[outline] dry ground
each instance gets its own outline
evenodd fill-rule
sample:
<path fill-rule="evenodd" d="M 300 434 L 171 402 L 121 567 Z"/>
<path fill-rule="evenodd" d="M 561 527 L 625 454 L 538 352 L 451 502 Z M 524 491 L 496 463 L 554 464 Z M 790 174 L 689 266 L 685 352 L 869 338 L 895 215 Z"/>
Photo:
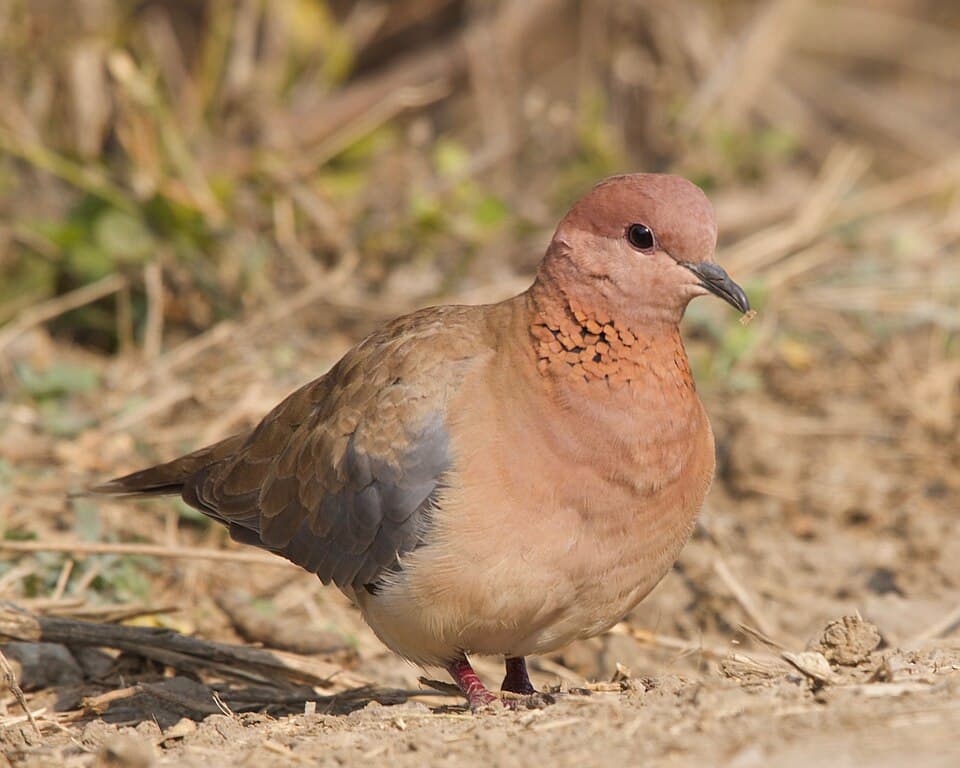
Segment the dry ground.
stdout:
<path fill-rule="evenodd" d="M 954 4 L 907 0 L 864 2 L 539 1 L 486 7 L 452 0 L 398 0 L 377 17 L 377 3 L 329 2 L 336 24 L 313 13 L 320 3 L 145 3 L 140 17 L 120 23 L 122 3 L 77 1 L 79 20 L 0 2 L 0 459 L 0 634 L 13 638 L 26 610 L 53 632 L 67 618 L 140 634 L 126 649 L 81 646 L 75 625 L 45 646 L 34 635 L 2 646 L 37 726 L 28 723 L 11 687 L 0 701 L 0 765 L 77 765 L 501 764 L 794 765 L 954 766 L 960 763 L 960 537 L 956 536 L 960 497 L 960 139 L 960 24 Z M 604 173 L 637 168 L 684 172 L 707 186 L 721 222 L 720 262 L 747 287 L 761 314 L 746 328 L 720 302 L 695 301 L 685 323 L 689 352 L 718 440 L 718 474 L 695 535 L 671 575 L 612 632 L 532 663 L 535 682 L 557 698 L 548 708 L 469 715 L 459 699 L 422 685 L 420 671 L 387 654 L 341 596 L 293 567 L 233 546 L 222 531 L 173 501 L 135 503 L 70 496 L 87 484 L 179 453 L 249 426 L 295 386 L 319 374 L 384 318 L 428 303 L 494 301 L 524 288 L 564 203 Z M 202 641 L 196 658 L 136 644 L 165 628 Z M 282 668 L 242 662 L 208 640 L 264 649 Z M 499 664 L 481 659 L 477 669 L 491 685 L 499 681 Z"/>
<path fill-rule="evenodd" d="M 674 571 L 616 631 L 534 663 L 539 686 L 562 689 L 556 704 L 541 710 L 468 715 L 459 701 L 421 687 L 418 670 L 387 654 L 341 597 L 291 567 L 192 560 L 188 547 L 230 547 L 221 532 L 178 517 L 170 503 L 66 502 L 63 493 L 80 482 L 132 465 L 137 424 L 63 440 L 11 422 L 0 443 L 5 460 L 14 465 L 12 518 L 50 542 L 90 537 L 89 525 L 105 540 L 166 542 L 168 559 L 43 554 L 21 560 L 2 586 L 26 609 L 54 616 L 107 617 L 109 608 L 144 613 L 134 624 L 165 626 L 204 637 L 317 653 L 345 675 L 313 690 L 277 679 L 258 685 L 211 671 L 187 672 L 128 654 L 43 656 L 44 669 L 22 673 L 44 737 L 37 738 L 10 697 L 2 735 L 5 755 L 16 765 L 89 764 L 105 749 L 152 751 L 163 765 L 281 765 L 296 761 L 346 764 L 378 757 L 400 763 L 509 763 L 518 758 L 574 764 L 620 759 L 654 764 L 807 765 L 953 765 L 960 755 L 954 736 L 960 720 L 960 641 L 952 634 L 958 622 L 960 545 L 953 534 L 958 497 L 955 447 L 903 412 L 902 392 L 882 384 L 894 376 L 905 337 L 862 360 L 838 358 L 822 365 L 759 367 L 761 384 L 741 394 L 710 390 L 705 395 L 717 427 L 723 462 L 699 529 Z M 281 374 L 264 362 L 228 363 L 236 352 L 207 350 L 177 374 L 192 386 L 191 397 L 149 438 L 177 446 L 180 435 L 206 429 L 210 439 L 258 413 L 315 365 L 335 356 L 347 342 L 318 331 L 336 321 L 337 310 L 321 307 L 252 332 L 245 356 L 273 354 L 281 339 L 304 352 Z M 117 359 L 103 373 L 120 392 L 137 375 L 134 365 Z M 501 671 L 493 661 L 481 661 L 480 672 L 493 684 Z M 821 637 L 828 622 L 843 615 L 847 621 Z M 46 343 L 38 334 L 31 345 L 34 352 Z M 211 695 L 219 689 L 224 714 Z M 137 423 L 136 408 L 123 417 Z"/>

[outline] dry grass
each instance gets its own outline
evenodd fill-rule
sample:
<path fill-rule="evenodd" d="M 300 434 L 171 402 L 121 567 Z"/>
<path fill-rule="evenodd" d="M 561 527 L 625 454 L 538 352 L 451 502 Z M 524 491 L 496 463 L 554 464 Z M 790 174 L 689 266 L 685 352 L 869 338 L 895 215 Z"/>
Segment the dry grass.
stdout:
<path fill-rule="evenodd" d="M 706 186 L 721 219 L 720 260 L 748 289 L 760 315 L 743 328 L 722 307 L 695 302 L 686 321 L 689 348 L 721 445 L 721 470 L 701 526 L 674 575 L 616 632 L 541 661 L 541 681 L 610 679 L 620 661 L 639 675 L 677 671 L 702 681 L 790 679 L 764 648 L 797 655 L 828 619 L 858 611 L 880 627 L 886 645 L 942 654 L 956 642 L 960 549 L 953 534 L 960 501 L 960 140 L 954 127 L 960 119 L 960 9 L 924 0 L 798 0 L 473 3 L 451 0 L 142 3 L 83 0 L 68 4 L 0 0 L 0 459 L 0 596 L 41 613 L 71 611 L 175 628 L 213 640 L 240 641 L 237 619 L 214 596 L 240 583 L 274 622 L 347 638 L 357 653 L 336 660 L 361 676 L 403 689 L 415 687 L 417 672 L 389 659 L 347 605 L 305 575 L 267 565 L 181 506 L 166 502 L 144 508 L 67 496 L 89 483 L 222 437 L 255 422 L 281 395 L 323 371 L 380 320 L 426 303 L 497 300 L 524 287 L 560 211 L 576 194 L 607 173 L 628 169 L 671 170 Z M 86 670 L 84 696 L 108 695 L 127 679 L 123 701 L 162 696 L 155 667 L 123 658 L 95 681 Z M 83 709 L 53 682 L 26 696 L 45 739 L 77 738 L 64 713 Z M 289 711 L 292 699 L 231 689 L 210 673 L 224 707 Z M 27 722 L 11 696 L 1 727 L 11 734 Z M 785 706 L 783 718 L 807 718 L 812 698 Z M 18 749 L 55 749 L 4 735 Z M 180 612 L 137 613 L 174 603 Z M 808 692 L 843 707 L 847 698 Z"/>

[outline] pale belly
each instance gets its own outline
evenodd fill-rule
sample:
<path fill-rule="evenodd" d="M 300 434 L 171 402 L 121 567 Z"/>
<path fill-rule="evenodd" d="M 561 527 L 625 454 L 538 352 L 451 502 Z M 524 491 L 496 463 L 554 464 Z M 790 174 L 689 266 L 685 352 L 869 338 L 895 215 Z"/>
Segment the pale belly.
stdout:
<path fill-rule="evenodd" d="M 531 602 L 539 609 L 530 624 L 509 638 L 513 655 L 540 654 L 557 649 L 574 640 L 599 635 L 624 618 L 660 581 L 671 568 L 692 530 L 699 504 L 694 507 L 664 518 L 638 509 L 625 517 L 621 524 L 596 525 L 591 521 L 581 521 L 571 545 L 563 555 L 552 559 L 545 553 L 537 560 L 542 576 L 539 597 L 533 596 Z M 498 649 L 489 647 L 481 634 L 476 638 L 477 652 L 498 653 Z"/>
<path fill-rule="evenodd" d="M 461 652 L 485 655 L 523 656 L 551 652 L 577 639 L 598 635 L 616 624 L 639 603 L 668 572 L 691 532 L 699 503 L 677 515 L 632 514 L 636 525 L 595 526 L 573 514 L 554 514 L 551 526 L 534 526 L 526 540 L 489 537 L 485 540 L 499 543 L 476 558 L 452 553 L 448 542 L 436 547 L 426 546 L 408 559 L 402 576 L 376 596 L 362 595 L 357 599 L 367 621 L 385 644 L 401 655 L 421 664 L 442 664 Z"/>

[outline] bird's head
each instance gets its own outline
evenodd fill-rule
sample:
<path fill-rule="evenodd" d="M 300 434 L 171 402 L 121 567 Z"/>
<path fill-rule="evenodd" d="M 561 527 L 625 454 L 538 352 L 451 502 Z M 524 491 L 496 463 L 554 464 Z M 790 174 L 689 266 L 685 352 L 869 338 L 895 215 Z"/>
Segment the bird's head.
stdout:
<path fill-rule="evenodd" d="M 575 203 L 558 226 L 540 269 L 541 276 L 556 282 L 561 290 L 580 304 L 601 307 L 612 316 L 644 323 L 659 320 L 678 323 L 690 299 L 712 292 L 742 312 L 749 311 L 749 300 L 741 287 L 714 261 L 717 227 L 713 207 L 700 187 L 679 176 L 656 174 L 630 174 L 606 178 Z"/>

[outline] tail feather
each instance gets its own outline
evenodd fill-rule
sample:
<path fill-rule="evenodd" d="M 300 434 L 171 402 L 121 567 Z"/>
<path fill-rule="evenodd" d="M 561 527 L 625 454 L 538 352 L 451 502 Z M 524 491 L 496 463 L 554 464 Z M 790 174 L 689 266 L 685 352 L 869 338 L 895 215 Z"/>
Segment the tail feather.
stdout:
<path fill-rule="evenodd" d="M 110 495 L 141 496 L 170 495 L 181 493 L 185 483 L 198 472 L 210 465 L 233 454 L 242 446 L 248 435 L 241 433 L 168 462 L 125 475 L 88 489 L 93 493 Z"/>

